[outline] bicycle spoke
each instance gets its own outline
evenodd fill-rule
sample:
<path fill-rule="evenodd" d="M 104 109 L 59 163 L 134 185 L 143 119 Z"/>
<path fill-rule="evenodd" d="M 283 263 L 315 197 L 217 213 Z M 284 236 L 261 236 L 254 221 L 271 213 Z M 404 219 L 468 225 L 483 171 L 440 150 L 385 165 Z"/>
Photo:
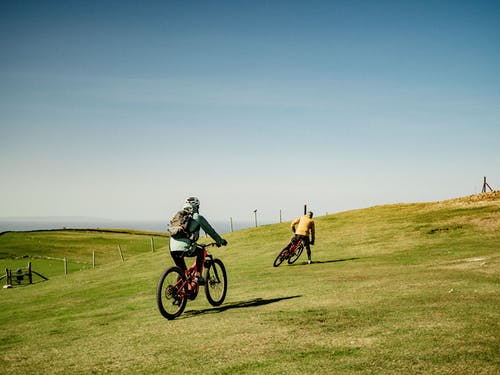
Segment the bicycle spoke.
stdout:
<path fill-rule="evenodd" d="M 185 282 L 182 277 L 180 268 L 176 267 L 171 267 L 163 273 L 158 284 L 157 291 L 157 303 L 161 314 L 168 319 L 173 319 L 181 314 L 185 307 L 187 301 L 185 291 Z"/>
<path fill-rule="evenodd" d="M 227 290 L 227 278 L 225 268 L 222 262 L 218 259 L 214 259 L 208 266 L 206 270 L 206 282 L 205 289 L 207 300 L 214 306 L 220 305 L 224 301 Z"/>

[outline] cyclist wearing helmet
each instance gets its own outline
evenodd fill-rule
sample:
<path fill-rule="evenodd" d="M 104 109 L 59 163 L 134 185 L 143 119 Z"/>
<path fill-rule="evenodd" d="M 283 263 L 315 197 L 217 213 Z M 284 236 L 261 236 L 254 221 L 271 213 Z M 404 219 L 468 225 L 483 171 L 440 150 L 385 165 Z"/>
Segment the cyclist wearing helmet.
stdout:
<path fill-rule="evenodd" d="M 190 220 L 188 228 L 190 234 L 189 238 L 176 238 L 170 237 L 170 253 L 176 265 L 186 272 L 187 267 L 183 256 L 192 256 L 196 255 L 196 265 L 198 270 L 201 270 L 203 259 L 203 254 L 195 244 L 199 237 L 200 228 L 214 240 L 218 246 L 223 246 L 227 245 L 227 241 L 222 238 L 213 228 L 203 216 L 199 214 L 200 200 L 196 197 L 188 197 L 183 205 L 183 209 L 192 212 L 192 220 Z M 201 286 L 204 284 L 204 280 L 198 272 L 195 278 Z"/>
<path fill-rule="evenodd" d="M 292 230 L 295 234 L 294 241 L 302 240 L 305 247 L 306 247 L 308 259 L 308 264 L 311 264 L 311 252 L 310 245 L 314 245 L 315 239 L 315 225 L 312 219 L 313 213 L 309 211 L 307 214 L 296 219 L 292 222 L 291 227 Z"/>

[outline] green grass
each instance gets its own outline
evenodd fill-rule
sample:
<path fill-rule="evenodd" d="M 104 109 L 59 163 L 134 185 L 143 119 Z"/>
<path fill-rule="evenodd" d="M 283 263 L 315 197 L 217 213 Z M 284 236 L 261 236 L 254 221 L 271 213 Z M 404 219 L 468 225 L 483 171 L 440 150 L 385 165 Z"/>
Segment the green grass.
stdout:
<path fill-rule="evenodd" d="M 172 264 L 165 242 L 152 253 L 148 235 L 105 233 L 72 233 L 76 251 L 64 252 L 65 233 L 54 233 L 41 253 L 81 260 L 76 254 L 84 253 L 101 240 L 112 254 L 104 264 L 77 272 L 55 275 L 48 281 L 29 286 L 0 290 L 0 367 L 3 373 L 97 374 L 106 373 L 137 374 L 177 374 L 193 372 L 211 374 L 496 374 L 500 372 L 499 302 L 500 224 L 500 196 L 494 193 L 482 197 L 435 203 L 380 206 L 316 218 L 317 236 L 311 265 L 305 264 L 305 253 L 294 266 L 272 267 L 273 259 L 291 236 L 288 223 L 251 228 L 228 234 L 229 247 L 214 249 L 214 253 L 223 260 L 228 271 L 229 289 L 225 304 L 216 308 L 209 305 L 203 294 L 188 304 L 185 313 L 175 321 L 167 321 L 157 311 L 155 299 L 156 284 L 162 270 Z M 38 233 L 17 233 L 17 238 L 0 236 L 0 252 L 11 256 L 22 254 L 29 237 Z M 128 249 L 124 262 L 116 258 L 117 243 Z M 146 243 L 134 248 L 135 235 Z"/>
<path fill-rule="evenodd" d="M 67 258 L 67 272 L 70 273 L 90 268 L 94 265 L 102 265 L 122 259 L 119 252 L 125 258 L 148 252 L 163 250 L 168 246 L 168 239 L 165 234 L 143 232 L 120 229 L 94 230 L 69 230 L 30 231 L 26 232 L 6 232 L 0 235 L 0 266 L 1 274 L 7 268 L 14 270 L 21 268 L 26 269 L 28 261 L 32 263 L 32 269 L 49 278 L 56 275 L 64 274 L 64 266 L 63 259 Z"/>

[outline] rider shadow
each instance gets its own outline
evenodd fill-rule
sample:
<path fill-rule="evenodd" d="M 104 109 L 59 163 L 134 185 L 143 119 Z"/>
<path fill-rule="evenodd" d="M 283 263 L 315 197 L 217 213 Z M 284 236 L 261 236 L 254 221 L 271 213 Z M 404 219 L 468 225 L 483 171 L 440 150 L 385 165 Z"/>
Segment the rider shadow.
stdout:
<path fill-rule="evenodd" d="M 316 264 L 333 263 L 348 261 L 356 260 L 361 259 L 358 257 L 352 257 L 354 258 L 337 259 L 333 260 L 319 261 L 312 261 L 312 264 Z M 291 264 L 290 266 L 294 266 L 305 265 L 308 263 L 304 261 L 305 262 Z"/>
<path fill-rule="evenodd" d="M 204 314 L 219 313 L 227 310 L 234 309 L 242 308 L 255 307 L 261 306 L 289 299 L 301 297 L 300 295 L 295 295 L 297 296 L 284 297 L 267 299 L 257 298 L 250 300 L 231 303 L 218 307 L 204 309 L 202 310 L 194 310 L 186 311 L 180 318 L 184 317 L 195 316 Z"/>

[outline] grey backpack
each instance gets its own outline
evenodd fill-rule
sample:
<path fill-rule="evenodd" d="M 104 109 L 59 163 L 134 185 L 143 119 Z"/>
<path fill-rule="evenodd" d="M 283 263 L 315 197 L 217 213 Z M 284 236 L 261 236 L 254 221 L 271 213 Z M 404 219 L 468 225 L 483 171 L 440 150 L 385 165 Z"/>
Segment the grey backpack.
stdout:
<path fill-rule="evenodd" d="M 184 209 L 179 211 L 174 215 L 170 221 L 168 228 L 168 233 L 169 231 L 171 237 L 176 238 L 190 238 L 189 225 L 192 219 L 192 212 Z"/>

